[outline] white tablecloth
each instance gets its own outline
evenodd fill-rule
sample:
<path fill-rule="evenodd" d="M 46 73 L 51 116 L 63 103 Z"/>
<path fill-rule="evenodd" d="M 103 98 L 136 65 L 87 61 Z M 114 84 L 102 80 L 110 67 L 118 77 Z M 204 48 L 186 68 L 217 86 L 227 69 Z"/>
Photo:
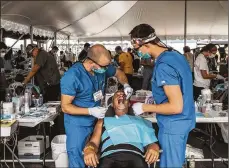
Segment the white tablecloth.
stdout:
<path fill-rule="evenodd" d="M 54 120 L 59 114 L 60 113 L 56 113 L 54 114 L 46 115 L 45 117 L 34 119 L 28 119 L 24 120 L 22 119 L 18 119 L 19 125 L 20 126 L 30 127 L 34 127 L 39 124 L 43 122 L 49 122 Z"/>
<path fill-rule="evenodd" d="M 19 118 L 17 119 L 19 123 L 19 126 L 32 127 L 34 127 L 39 124 L 43 122 L 49 122 L 54 120 L 59 114 L 61 110 L 60 108 L 57 108 L 57 111 L 55 112 L 51 112 L 47 113 L 47 112 L 48 111 L 44 112 L 44 115 L 39 117 L 29 117 Z M 49 102 L 45 104 L 46 106 L 49 105 L 54 105 L 58 107 L 58 106 L 60 107 L 60 102 L 58 101 L 54 101 L 56 102 Z M 39 110 L 36 112 L 43 112 L 42 110 L 40 111 Z"/>
<path fill-rule="evenodd" d="M 220 117 L 219 114 L 221 112 L 213 111 L 209 113 L 204 114 L 206 115 L 202 117 L 196 117 L 196 123 L 228 123 L 228 115 L 224 117 Z M 154 116 L 156 115 L 146 115 L 142 117 L 154 123 L 158 122 L 157 121 L 156 117 Z M 225 111 L 223 112 L 227 114 Z"/>

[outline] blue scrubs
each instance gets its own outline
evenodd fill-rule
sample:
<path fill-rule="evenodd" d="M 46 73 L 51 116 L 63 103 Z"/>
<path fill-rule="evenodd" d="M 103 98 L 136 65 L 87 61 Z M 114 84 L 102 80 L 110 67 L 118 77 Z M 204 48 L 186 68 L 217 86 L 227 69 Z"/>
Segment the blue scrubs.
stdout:
<path fill-rule="evenodd" d="M 160 144 L 163 151 L 160 160 L 160 168 L 164 168 L 171 167 L 181 168 L 185 161 L 185 153 L 187 140 L 189 133 L 195 126 L 195 110 L 194 106 L 193 95 L 192 76 L 190 67 L 187 61 L 184 56 L 175 51 L 165 51 L 158 57 L 155 63 L 155 68 L 153 74 L 152 81 L 152 91 L 156 104 L 162 104 L 168 102 L 168 98 L 165 94 L 163 87 L 165 85 L 178 85 L 180 86 L 183 98 L 183 109 L 181 114 L 173 115 L 163 115 L 157 114 L 157 121 L 159 128 L 158 139 Z"/>
<path fill-rule="evenodd" d="M 93 107 L 100 106 L 100 101 L 95 102 L 92 94 L 100 90 L 104 91 L 105 81 L 106 77 L 114 76 L 117 70 L 113 66 L 109 66 L 106 73 L 92 75 L 85 70 L 82 63 L 76 63 L 65 73 L 61 80 L 61 94 L 73 96 L 75 97 L 72 103 L 73 104 L 79 107 L 88 108 Z M 96 118 L 92 116 L 80 115 L 71 115 L 64 113 L 64 122 L 67 139 L 67 149 L 69 161 L 69 168 L 84 168 L 85 166 L 82 153 L 84 147 L 88 136 L 92 133 L 94 125 Z"/>

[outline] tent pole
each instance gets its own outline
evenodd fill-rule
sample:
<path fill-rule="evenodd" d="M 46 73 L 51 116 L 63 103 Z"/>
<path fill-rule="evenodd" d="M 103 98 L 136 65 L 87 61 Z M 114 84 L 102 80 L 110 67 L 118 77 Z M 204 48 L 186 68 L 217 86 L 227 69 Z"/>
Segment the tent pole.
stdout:
<path fill-rule="evenodd" d="M 77 43 L 76 52 L 76 58 L 77 56 L 76 60 L 78 61 L 79 49 L 79 45 L 80 41 L 78 37 Z"/>
<path fill-rule="evenodd" d="M 211 43 L 211 39 L 212 39 L 210 34 L 209 39 L 209 43 Z"/>
<path fill-rule="evenodd" d="M 57 32 L 55 30 L 54 35 L 54 41 L 53 46 L 56 46 L 57 44 Z"/>
<path fill-rule="evenodd" d="M 30 29 L 30 36 L 31 44 L 33 44 L 33 26 L 31 24 Z"/>
<path fill-rule="evenodd" d="M 67 44 L 67 49 L 69 52 L 70 46 L 70 36 L 68 35 L 67 41 L 68 39 Z"/>
<path fill-rule="evenodd" d="M 49 39 L 47 40 L 46 41 L 46 52 L 48 49 L 48 43 Z"/>
<path fill-rule="evenodd" d="M 23 53 L 27 52 L 26 51 L 27 42 L 25 38 L 24 40 L 24 44 Z"/>
<path fill-rule="evenodd" d="M 184 18 L 185 16 L 184 21 L 184 46 L 186 46 L 187 32 L 187 0 L 185 0 L 185 11 Z"/>
<path fill-rule="evenodd" d="M 33 27 L 31 24 L 30 29 L 30 36 L 31 44 L 33 44 Z M 33 57 L 30 59 L 32 59 L 31 62 L 31 67 L 32 69 L 34 65 L 34 61 L 35 61 Z M 32 84 L 34 84 L 34 78 L 32 78 L 31 81 Z"/>
<path fill-rule="evenodd" d="M 0 41 L 3 42 L 3 29 L 1 27 L 1 30 Z"/>

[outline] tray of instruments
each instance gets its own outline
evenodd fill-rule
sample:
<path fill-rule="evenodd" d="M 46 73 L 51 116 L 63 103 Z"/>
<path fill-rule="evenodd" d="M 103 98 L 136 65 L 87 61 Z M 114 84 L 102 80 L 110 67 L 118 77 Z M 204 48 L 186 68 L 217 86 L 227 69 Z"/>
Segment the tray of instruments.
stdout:
<path fill-rule="evenodd" d="M 17 116 L 17 120 L 20 122 L 38 122 L 51 115 L 47 110 L 47 108 L 42 108 L 36 109 L 31 108 L 30 112 L 28 114 L 18 115 Z"/>

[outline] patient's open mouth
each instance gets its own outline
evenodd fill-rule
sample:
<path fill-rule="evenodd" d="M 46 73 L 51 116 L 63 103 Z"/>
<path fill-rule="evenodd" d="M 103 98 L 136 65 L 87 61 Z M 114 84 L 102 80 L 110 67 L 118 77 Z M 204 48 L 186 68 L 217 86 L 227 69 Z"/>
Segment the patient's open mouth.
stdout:
<path fill-rule="evenodd" d="M 125 104 L 124 106 L 125 98 L 120 96 L 118 99 L 118 109 L 122 110 L 125 109 Z"/>

